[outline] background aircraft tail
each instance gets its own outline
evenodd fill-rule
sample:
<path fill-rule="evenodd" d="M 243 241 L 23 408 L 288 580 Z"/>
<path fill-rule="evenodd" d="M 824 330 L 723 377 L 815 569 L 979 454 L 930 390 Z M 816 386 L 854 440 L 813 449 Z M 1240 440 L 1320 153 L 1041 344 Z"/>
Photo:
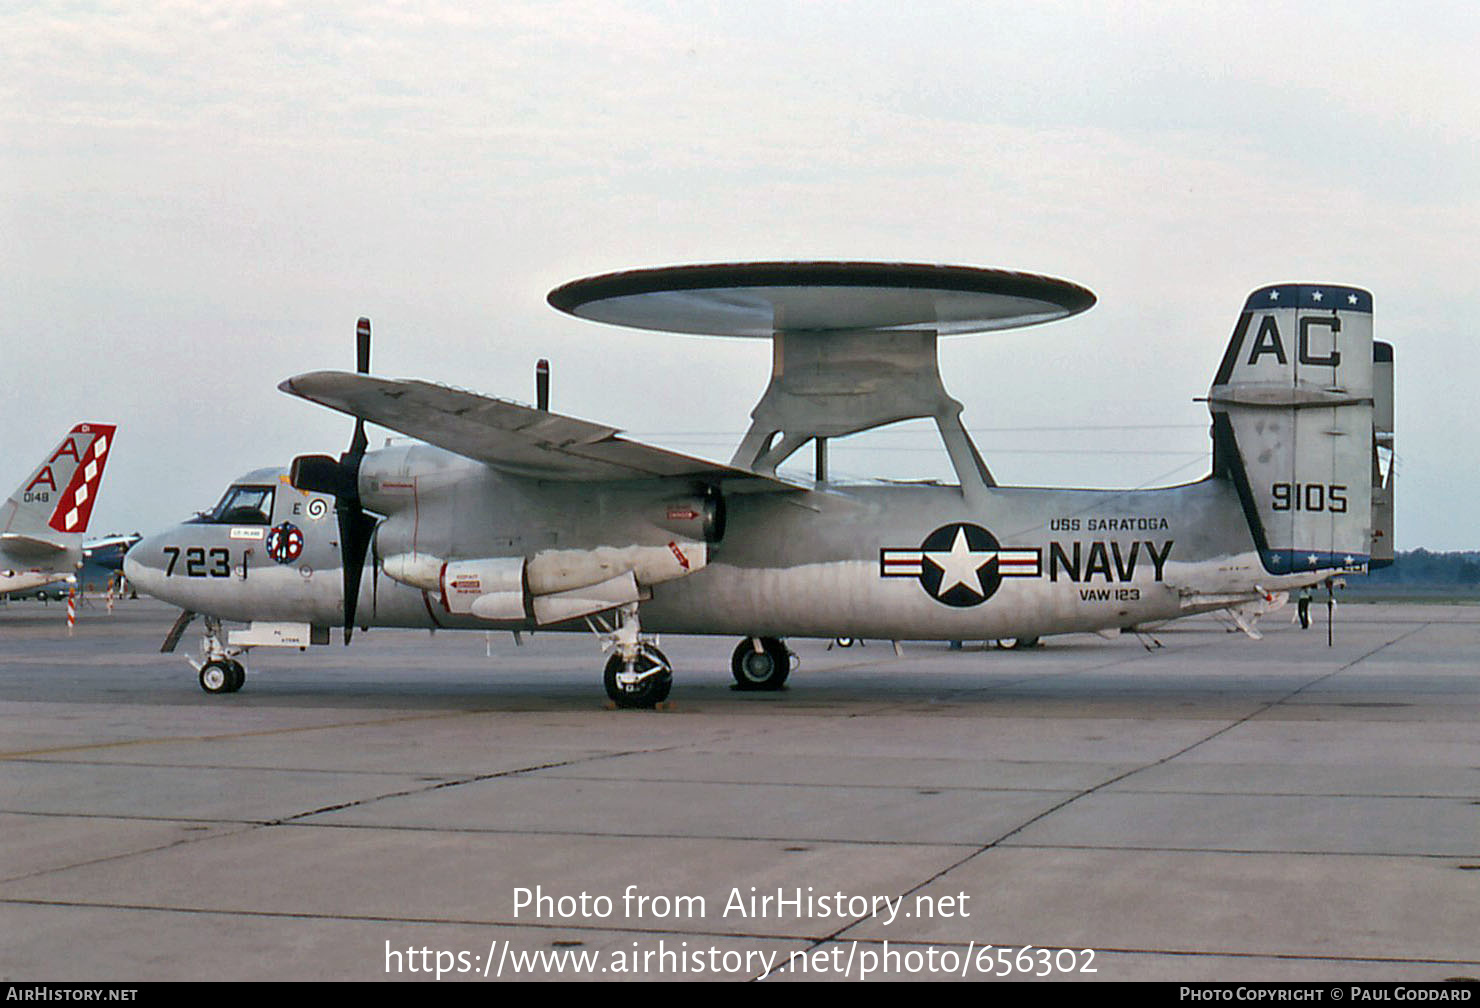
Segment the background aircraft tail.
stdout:
<path fill-rule="evenodd" d="M 81 533 L 86 531 L 113 440 L 115 425 L 85 423 L 75 426 L 37 468 L 26 478 L 0 509 L 0 531 L 15 533 Z"/>
<path fill-rule="evenodd" d="M 1387 528 L 1382 529 L 1380 550 L 1391 550 L 1391 492 L 1374 478 L 1378 449 L 1374 433 L 1374 372 L 1384 375 L 1388 392 L 1388 444 L 1391 448 L 1391 360 L 1375 369 L 1371 294 L 1361 289 L 1331 285 L 1284 284 L 1262 288 L 1248 297 L 1208 395 L 1213 422 L 1213 475 L 1234 482 L 1266 571 L 1281 575 L 1367 564 L 1373 555 L 1374 515 L 1387 508 Z"/>

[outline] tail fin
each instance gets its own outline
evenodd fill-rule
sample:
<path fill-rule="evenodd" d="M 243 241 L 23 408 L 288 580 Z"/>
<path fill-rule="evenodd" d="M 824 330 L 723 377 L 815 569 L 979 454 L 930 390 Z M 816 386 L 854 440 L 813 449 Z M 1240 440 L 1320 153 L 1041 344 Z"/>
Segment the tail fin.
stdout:
<path fill-rule="evenodd" d="M 81 533 L 86 531 L 116 429 L 115 425 L 82 423 L 75 426 L 0 508 L 0 532 L 39 532 L 49 529 L 63 533 Z"/>
<path fill-rule="evenodd" d="M 1257 289 L 1247 300 L 1208 396 L 1213 420 L 1213 475 L 1230 479 L 1237 488 L 1264 567 L 1270 574 L 1281 575 L 1367 564 L 1372 551 L 1374 378 L 1371 294 L 1364 290 L 1341 286 L 1287 284 Z"/>
<path fill-rule="evenodd" d="M 1374 451 L 1372 461 L 1372 481 L 1373 487 L 1372 542 L 1370 568 L 1390 566 L 1396 557 L 1393 536 L 1395 505 L 1394 426 L 1394 369 L 1392 344 L 1374 341 Z"/>

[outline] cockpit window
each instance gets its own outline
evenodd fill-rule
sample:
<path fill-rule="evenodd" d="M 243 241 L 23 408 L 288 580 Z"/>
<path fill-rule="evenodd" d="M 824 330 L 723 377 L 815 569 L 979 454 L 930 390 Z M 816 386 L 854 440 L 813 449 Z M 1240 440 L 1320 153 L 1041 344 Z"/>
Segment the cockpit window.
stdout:
<path fill-rule="evenodd" d="M 232 486 L 215 509 L 204 518 L 206 523 L 244 525 L 251 524 L 266 525 L 270 523 L 274 492 L 271 486 Z"/>

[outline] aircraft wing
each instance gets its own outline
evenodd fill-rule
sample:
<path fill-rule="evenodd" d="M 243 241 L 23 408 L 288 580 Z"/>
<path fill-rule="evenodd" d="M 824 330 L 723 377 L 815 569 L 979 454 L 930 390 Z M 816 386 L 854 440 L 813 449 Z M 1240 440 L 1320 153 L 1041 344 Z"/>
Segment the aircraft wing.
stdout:
<path fill-rule="evenodd" d="M 550 480 L 616 480 L 685 477 L 721 482 L 730 492 L 790 492 L 811 489 L 806 486 L 623 439 L 617 429 L 507 401 L 423 381 L 388 379 L 347 372 L 321 371 L 291 377 L 279 385 L 280 390 L 366 420 L 517 475 Z"/>

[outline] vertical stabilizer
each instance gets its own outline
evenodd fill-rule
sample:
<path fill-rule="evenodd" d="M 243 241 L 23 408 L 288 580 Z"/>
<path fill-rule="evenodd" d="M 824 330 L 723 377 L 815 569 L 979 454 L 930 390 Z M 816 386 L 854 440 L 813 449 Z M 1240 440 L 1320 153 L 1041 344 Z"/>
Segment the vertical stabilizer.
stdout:
<path fill-rule="evenodd" d="M 75 426 L 37 468 L 26 478 L 0 509 L 0 531 L 20 533 L 82 533 L 86 531 L 113 440 L 115 425 L 85 423 Z"/>
<path fill-rule="evenodd" d="M 1369 561 L 1373 528 L 1374 377 L 1371 294 L 1364 290 L 1337 285 L 1285 284 L 1257 289 L 1247 300 L 1208 396 L 1213 419 L 1214 475 L 1230 479 L 1237 487 L 1262 563 L 1271 574 L 1282 575 L 1364 565 Z"/>
<path fill-rule="evenodd" d="M 1392 565 L 1395 558 L 1394 529 L 1395 501 L 1394 426 L 1394 362 L 1392 345 L 1385 342 L 1374 341 L 1374 449 L 1372 459 L 1372 539 L 1370 566 L 1374 568 Z"/>

